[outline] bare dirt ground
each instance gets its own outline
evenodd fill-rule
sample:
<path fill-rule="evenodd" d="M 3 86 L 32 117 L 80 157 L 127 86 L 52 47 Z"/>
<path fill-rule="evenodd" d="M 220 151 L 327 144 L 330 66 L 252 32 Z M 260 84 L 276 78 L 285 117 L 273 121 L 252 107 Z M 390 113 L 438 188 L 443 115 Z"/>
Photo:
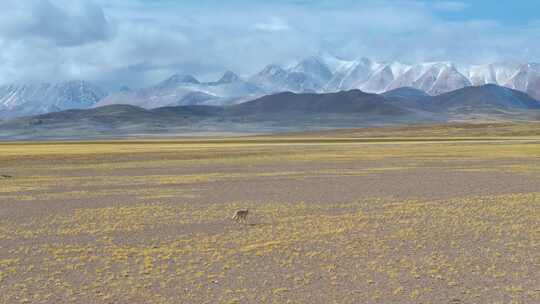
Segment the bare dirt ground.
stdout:
<path fill-rule="evenodd" d="M 336 132 L 252 138 L 85 142 L 0 143 L 0 173 L 9 177 L 0 177 L 0 303 L 540 303 L 540 138 L 519 126 L 517 134 L 507 125 L 488 128 L 507 131 L 499 139 L 476 130 L 469 138 L 466 132 L 441 134 L 441 127 L 406 132 L 408 138 L 395 138 L 396 130 L 385 136 L 376 130 Z M 236 209 L 249 208 L 248 225 L 234 224 L 230 219 Z"/>

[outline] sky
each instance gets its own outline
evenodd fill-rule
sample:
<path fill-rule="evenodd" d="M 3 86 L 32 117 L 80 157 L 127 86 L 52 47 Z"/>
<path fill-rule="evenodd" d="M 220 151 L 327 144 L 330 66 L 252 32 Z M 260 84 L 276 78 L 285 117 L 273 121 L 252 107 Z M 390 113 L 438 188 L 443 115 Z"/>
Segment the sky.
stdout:
<path fill-rule="evenodd" d="M 0 84 L 35 82 L 50 82 L 78 79 L 93 81 L 112 90 L 122 86 L 141 87 L 155 83 L 174 73 L 192 74 L 203 80 L 211 80 L 229 69 L 245 77 L 255 73 L 270 63 L 286 64 L 299 58 L 320 53 L 327 53 L 346 59 L 365 57 L 385 61 L 395 60 L 407 63 L 426 61 L 454 61 L 460 64 L 481 64 L 498 61 L 527 62 L 540 62 L 540 0 L 503 1 L 483 0 L 430 1 L 424 0 L 272 0 L 196 0 L 2 0 L 0 15 Z"/>

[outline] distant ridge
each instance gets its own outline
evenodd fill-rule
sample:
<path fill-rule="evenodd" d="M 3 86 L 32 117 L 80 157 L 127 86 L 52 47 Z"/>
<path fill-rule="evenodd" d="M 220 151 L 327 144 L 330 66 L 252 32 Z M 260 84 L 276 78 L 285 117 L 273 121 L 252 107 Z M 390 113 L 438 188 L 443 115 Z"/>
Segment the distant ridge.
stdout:
<path fill-rule="evenodd" d="M 120 136 L 143 133 L 160 134 L 174 132 L 196 132 L 207 130 L 253 132 L 279 130 L 295 131 L 316 128 L 341 128 L 393 124 L 405 124 L 427 122 L 446 122 L 456 120 L 463 121 L 468 119 L 532 121 L 540 119 L 540 102 L 522 92 L 490 84 L 481 86 L 467 87 L 436 96 L 430 96 L 416 89 L 410 88 L 401 88 L 382 94 L 373 94 L 355 90 L 320 94 L 287 92 L 269 95 L 236 105 L 222 106 L 202 105 L 170 106 L 147 109 L 131 105 L 111 105 L 87 109 L 76 109 L 0 121 L 0 138 L 58 138 L 62 135 L 72 138 L 84 138 L 91 135 L 109 136 L 116 135 Z"/>
<path fill-rule="evenodd" d="M 302 93 L 332 93 L 353 90 L 360 90 L 367 93 L 381 94 L 403 88 L 420 90 L 433 97 L 467 87 L 494 84 L 527 93 L 533 98 L 540 99 L 540 64 L 534 63 L 521 64 L 504 62 L 467 66 L 445 61 L 406 64 L 394 61 L 375 61 L 366 57 L 353 60 L 344 60 L 324 53 L 314 56 L 308 56 L 286 66 L 271 63 L 252 75 L 238 75 L 231 71 L 226 71 L 214 81 L 204 82 L 189 74 L 179 72 L 144 88 L 121 89 L 107 93 L 91 82 L 79 81 L 39 85 L 28 84 L 0 86 L 0 118 L 20 117 L 70 109 L 83 109 L 114 104 L 129 104 L 149 109 L 166 106 L 205 105 L 225 106 L 238 104 L 265 96 L 283 92 Z M 395 94 L 390 97 L 393 102 L 403 97 Z M 410 106 L 416 106 L 408 100 Z"/>

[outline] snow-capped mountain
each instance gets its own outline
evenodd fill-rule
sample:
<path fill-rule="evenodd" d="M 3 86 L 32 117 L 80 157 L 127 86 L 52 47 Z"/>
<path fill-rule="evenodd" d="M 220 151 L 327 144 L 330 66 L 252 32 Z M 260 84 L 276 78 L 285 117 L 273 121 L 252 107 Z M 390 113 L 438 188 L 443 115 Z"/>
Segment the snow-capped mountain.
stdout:
<path fill-rule="evenodd" d="M 282 82 L 277 88 L 297 92 L 302 92 L 301 88 L 309 88 L 305 91 L 328 92 L 334 92 L 343 90 L 358 89 L 371 93 L 381 93 L 403 87 L 408 87 L 421 90 L 431 95 L 438 95 L 466 87 L 493 84 L 504 86 L 525 92 L 540 100 L 540 64 L 531 64 L 521 65 L 513 63 L 493 63 L 484 65 L 460 66 L 452 62 L 428 62 L 409 65 L 398 62 L 377 62 L 364 57 L 350 61 L 333 58 L 327 54 L 315 58 L 309 57 L 311 62 L 315 61 L 326 66 L 332 73 L 330 80 L 320 89 L 307 86 L 292 86 L 287 81 L 287 74 L 300 71 L 294 68 L 286 69 L 273 65 L 274 69 L 279 68 L 281 72 Z M 304 79 L 313 79 L 313 69 L 301 69 L 302 73 L 307 75 Z M 273 78 L 269 78 L 265 84 L 268 87 L 272 87 Z M 316 71 L 327 70 L 318 66 Z"/>
<path fill-rule="evenodd" d="M 336 69 L 332 78 L 326 86 L 325 85 L 325 90 L 331 92 L 336 91 L 347 90 L 347 88 L 351 88 L 362 84 L 368 80 L 376 68 L 376 63 L 367 58 L 360 58 L 359 60 L 349 61 L 343 61 Z"/>
<path fill-rule="evenodd" d="M 471 66 L 468 70 L 468 77 L 471 83 L 476 86 L 487 84 L 506 84 L 516 73 L 519 70 L 520 66 L 516 64 L 508 63 L 491 63 L 493 64 L 481 65 L 475 65 Z"/>
<path fill-rule="evenodd" d="M 331 79 L 324 88 L 328 92 L 353 89 L 360 89 L 366 92 L 375 93 L 380 93 L 403 87 L 409 87 L 419 89 L 431 95 L 436 95 L 472 85 L 471 82 L 467 76 L 459 72 L 457 66 L 450 62 L 441 62 L 423 63 L 412 65 L 403 64 L 398 62 L 375 62 L 367 58 L 361 58 L 361 59 L 343 63 L 336 71 Z"/>
<path fill-rule="evenodd" d="M 287 81 L 288 73 L 285 69 L 280 66 L 276 64 L 269 64 L 261 71 L 250 78 L 249 81 L 257 85 L 266 91 L 288 91 L 288 85 Z"/>
<path fill-rule="evenodd" d="M 310 56 L 302 60 L 296 65 L 289 70 L 289 73 L 299 74 L 303 74 L 307 76 L 311 82 L 317 85 L 321 89 L 332 78 L 333 74 L 328 66 L 324 62 L 323 60 L 318 58 L 314 56 Z"/>
<path fill-rule="evenodd" d="M 145 108 L 154 108 L 168 106 L 191 105 L 221 105 L 246 101 L 263 95 L 267 92 L 256 85 L 256 84 L 242 80 L 239 76 L 230 71 L 226 71 L 218 81 L 212 82 L 201 82 L 191 75 L 176 74 L 155 85 L 149 87 L 136 90 L 126 90 L 111 94 L 99 102 L 96 106 L 101 106 L 115 104 L 127 104 L 139 106 Z"/>
<path fill-rule="evenodd" d="M 238 75 L 231 71 L 226 71 L 222 77 L 217 81 L 217 84 L 228 84 L 237 82 L 241 81 L 241 79 Z"/>
<path fill-rule="evenodd" d="M 505 86 L 514 89 L 527 93 L 534 98 L 540 100 L 540 64 L 527 64 L 521 66 L 517 72 L 505 83 Z"/>
<path fill-rule="evenodd" d="M 349 65 L 351 61 L 344 60 L 327 53 L 319 53 L 319 55 L 315 56 L 317 59 L 321 62 L 330 70 L 333 75 L 339 70 L 345 66 Z"/>
<path fill-rule="evenodd" d="M 321 62 L 313 62 L 309 63 L 301 62 L 287 69 L 275 64 L 267 65 L 263 70 L 250 78 L 249 81 L 261 88 L 267 93 L 282 92 L 286 91 L 295 92 L 310 92 L 315 93 L 323 91 L 323 87 L 328 70 Z"/>
<path fill-rule="evenodd" d="M 395 78 L 384 90 L 387 91 L 403 87 L 409 87 L 421 90 L 431 95 L 437 95 L 472 85 L 471 84 L 467 77 L 459 72 L 456 66 L 450 62 L 434 62 L 430 63 L 424 63 L 418 64 L 405 68 L 401 69 L 402 73 Z"/>
<path fill-rule="evenodd" d="M 372 72 L 368 79 L 364 82 L 360 82 L 356 83 L 355 87 L 357 87 L 366 92 L 373 93 L 384 92 L 387 88 L 390 83 L 394 80 L 395 76 L 390 65 L 380 65 L 376 70 Z"/>
<path fill-rule="evenodd" d="M 52 84 L 45 83 L 41 84 L 31 84 L 9 85 L 0 86 L 0 117 L 7 117 L 33 115 L 68 109 L 85 109 L 93 106 L 106 96 L 106 93 L 97 86 L 85 81 L 71 81 Z"/>
<path fill-rule="evenodd" d="M 218 80 L 211 82 L 202 82 L 193 76 L 185 74 L 176 74 L 154 85 L 138 89 L 123 89 L 109 95 L 90 83 L 82 81 L 76 81 L 53 84 L 27 85 L 10 85 L 0 86 L 0 117 L 8 117 L 30 115 L 75 108 L 85 108 L 115 104 L 129 104 L 147 108 L 187 105 L 231 105 L 255 99 L 262 96 L 287 91 L 295 93 L 328 93 L 358 89 L 368 93 L 382 93 L 401 88 L 410 88 L 420 90 L 432 96 L 454 91 L 465 87 L 495 84 L 524 92 L 540 100 L 540 64 L 493 63 L 484 65 L 460 66 L 451 62 L 428 62 L 413 64 L 405 64 L 398 62 L 379 62 L 363 57 L 353 60 L 344 60 L 325 53 L 300 59 L 287 66 L 269 64 L 259 72 L 245 79 L 230 71 L 226 71 Z"/>
<path fill-rule="evenodd" d="M 453 63 L 435 63 L 418 79 L 414 82 L 413 87 L 417 88 L 431 95 L 437 95 L 456 90 L 467 86 L 471 86 L 471 82 L 462 74 L 457 69 Z"/>

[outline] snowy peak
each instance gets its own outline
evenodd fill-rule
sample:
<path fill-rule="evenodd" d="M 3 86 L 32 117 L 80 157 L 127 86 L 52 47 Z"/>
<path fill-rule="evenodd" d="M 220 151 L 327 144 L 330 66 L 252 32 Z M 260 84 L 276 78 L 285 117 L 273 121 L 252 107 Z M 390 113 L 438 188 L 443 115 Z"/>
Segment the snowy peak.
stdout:
<path fill-rule="evenodd" d="M 333 74 L 343 66 L 349 64 L 350 62 L 351 61 L 344 60 L 327 53 L 322 52 L 315 56 L 318 60 L 328 68 L 331 72 Z"/>
<path fill-rule="evenodd" d="M 331 80 L 326 86 L 327 91 L 335 91 L 351 89 L 360 89 L 367 92 L 374 93 L 380 93 L 386 91 L 392 82 L 410 68 L 410 66 L 396 62 L 383 62 L 379 63 L 373 61 L 368 58 L 363 57 L 356 60 L 347 62 L 343 61 L 341 65 L 334 74 Z"/>
<path fill-rule="evenodd" d="M 231 71 L 226 71 L 222 77 L 217 81 L 217 84 L 225 84 L 237 82 L 241 80 L 239 76 L 233 72 Z"/>
<path fill-rule="evenodd" d="M 223 105 L 232 104 L 255 98 L 265 94 L 266 92 L 255 84 L 243 80 L 236 74 L 231 71 L 226 71 L 218 81 L 208 82 L 200 82 L 194 77 L 190 75 L 174 75 L 156 85 L 129 91 L 123 91 L 117 92 L 108 96 L 99 102 L 96 106 L 103 106 L 115 104 L 128 104 L 150 109 L 160 107 L 194 105 Z"/>
<path fill-rule="evenodd" d="M 369 79 L 374 69 L 374 62 L 373 62 L 367 58 L 361 58 L 358 60 L 347 62 L 342 63 L 338 69 L 337 69 L 329 83 L 326 86 L 326 90 L 331 92 L 334 91 L 338 91 L 350 89 L 357 87 Z"/>
<path fill-rule="evenodd" d="M 441 69 L 436 80 L 430 89 L 425 92 L 432 95 L 437 95 L 466 87 L 471 86 L 471 82 L 463 75 L 458 71 L 454 65 L 449 65 L 451 66 L 446 66 Z"/>
<path fill-rule="evenodd" d="M 269 64 L 260 72 L 259 72 L 257 76 L 262 76 L 277 77 L 281 77 L 285 75 L 286 75 L 286 71 L 280 66 L 276 64 Z"/>
<path fill-rule="evenodd" d="M 0 115 L 5 117 L 16 116 L 32 115 L 68 109 L 83 109 L 92 107 L 108 94 L 95 85 L 85 81 L 69 81 L 50 84 L 46 83 L 40 84 L 34 84 L 12 85 L 0 86 Z"/>
<path fill-rule="evenodd" d="M 521 66 L 515 74 L 509 79 L 507 83 L 510 88 L 521 90 L 526 90 L 529 85 L 530 81 L 540 76 L 540 64 L 526 64 Z"/>
<path fill-rule="evenodd" d="M 287 82 L 286 84 L 287 76 L 287 71 L 280 66 L 275 64 L 269 64 L 262 70 L 257 74 L 250 78 L 250 81 L 259 86 L 263 88 L 267 91 L 275 92 L 280 91 L 286 91 Z"/>
<path fill-rule="evenodd" d="M 358 87 L 365 92 L 377 93 L 384 92 L 392 81 L 394 80 L 394 74 L 390 65 L 382 65 L 369 76 L 368 80 L 363 83 L 359 83 L 354 86 Z"/>
<path fill-rule="evenodd" d="M 423 75 L 424 71 L 424 67 L 420 65 L 416 65 L 409 68 L 402 74 L 396 77 L 392 83 L 388 86 L 387 90 L 392 90 L 404 87 L 415 87 L 415 82 Z"/>
<path fill-rule="evenodd" d="M 170 87 L 188 83 L 191 84 L 199 84 L 200 82 L 193 76 L 185 74 L 174 74 L 165 80 L 161 82 L 156 86 L 161 87 Z"/>
<path fill-rule="evenodd" d="M 491 64 L 490 65 L 486 65 L 472 66 L 469 71 L 469 78 L 472 84 L 476 86 L 488 84 L 493 84 L 498 83 L 496 75 L 494 70 Z"/>
<path fill-rule="evenodd" d="M 301 61 L 289 68 L 285 69 L 278 65 L 274 64 L 267 65 L 263 70 L 249 80 L 269 93 L 283 92 L 288 91 L 297 93 L 306 92 L 322 92 L 322 86 L 329 80 L 332 75 L 328 68 L 317 59 L 313 57 Z"/>
<path fill-rule="evenodd" d="M 392 71 L 393 75 L 397 77 L 403 74 L 410 69 L 410 65 L 404 64 L 397 62 L 392 62 L 387 64 Z"/>
<path fill-rule="evenodd" d="M 300 61 L 297 65 L 292 68 L 289 72 L 294 73 L 302 73 L 323 84 L 327 83 L 332 77 L 333 74 L 323 61 L 318 58 L 314 56 L 310 56 Z"/>
<path fill-rule="evenodd" d="M 387 90 L 391 90 L 403 87 L 412 87 L 423 91 L 431 95 L 436 95 L 454 90 L 471 85 L 470 81 L 466 76 L 459 72 L 455 64 L 451 62 L 428 62 L 414 65 L 408 68 L 404 67 L 400 69 L 401 75 L 397 76 L 393 82 L 387 87 Z"/>
<path fill-rule="evenodd" d="M 519 68 L 519 65 L 507 63 L 491 63 L 493 64 L 481 65 L 474 65 L 470 67 L 468 72 L 468 76 L 472 84 L 476 86 L 480 85 L 489 84 L 504 84 L 508 82 L 511 77 L 515 75 Z"/>
<path fill-rule="evenodd" d="M 509 79 L 505 85 L 510 88 L 525 92 L 529 94 L 536 99 L 540 100 L 540 64 L 536 64 L 528 64 L 522 65 L 516 73 Z"/>
<path fill-rule="evenodd" d="M 63 82 L 57 83 L 51 86 L 47 93 L 51 94 L 50 97 L 57 98 L 53 104 L 57 107 L 63 109 L 72 108 L 74 107 L 87 108 L 92 106 L 101 99 L 107 95 L 97 86 L 85 81 L 70 81 L 68 82 Z"/>

